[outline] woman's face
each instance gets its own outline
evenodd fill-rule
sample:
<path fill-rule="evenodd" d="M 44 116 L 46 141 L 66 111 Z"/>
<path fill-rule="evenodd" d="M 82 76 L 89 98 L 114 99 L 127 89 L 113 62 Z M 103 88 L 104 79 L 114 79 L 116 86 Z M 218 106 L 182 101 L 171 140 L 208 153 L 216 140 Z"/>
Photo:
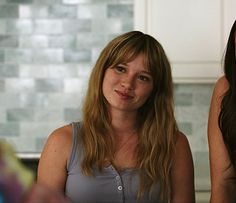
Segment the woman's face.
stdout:
<path fill-rule="evenodd" d="M 143 55 L 140 54 L 132 61 L 128 63 L 120 64 L 115 67 L 109 67 L 105 72 L 102 89 L 103 90 L 103 94 L 107 101 L 108 101 L 110 110 L 116 109 L 117 110 L 129 112 L 132 111 L 137 111 L 146 101 L 149 97 L 153 89 L 153 79 L 150 73 L 144 65 Z"/>

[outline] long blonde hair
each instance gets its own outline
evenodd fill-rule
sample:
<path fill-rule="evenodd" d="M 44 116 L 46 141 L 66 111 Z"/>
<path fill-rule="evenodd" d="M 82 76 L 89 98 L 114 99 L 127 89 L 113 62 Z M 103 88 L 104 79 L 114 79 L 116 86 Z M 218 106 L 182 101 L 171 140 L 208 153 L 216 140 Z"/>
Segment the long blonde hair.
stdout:
<path fill-rule="evenodd" d="M 151 36 L 138 31 L 132 31 L 121 35 L 112 40 L 102 51 L 92 71 L 88 86 L 87 94 L 85 98 L 83 109 L 83 115 L 82 130 L 80 136 L 84 149 L 84 157 L 81 167 L 84 174 L 89 175 L 93 174 L 92 168 L 95 164 L 101 171 L 104 166 L 104 160 L 112 159 L 114 152 L 114 140 L 105 135 L 112 131 L 111 121 L 107 106 L 107 102 L 102 93 L 102 85 L 105 71 L 108 67 L 115 66 L 121 63 L 128 62 L 132 60 L 141 53 L 144 55 L 144 63 L 148 68 L 153 78 L 154 87 L 151 95 L 143 106 L 138 110 L 138 119 L 140 128 L 139 135 L 139 139 L 137 149 L 137 166 L 140 170 L 140 185 L 138 197 L 141 197 L 145 191 L 151 191 L 152 186 L 159 181 L 161 185 L 161 199 L 169 202 L 171 193 L 170 174 L 172 159 L 175 147 L 176 137 L 178 130 L 173 111 L 173 92 L 171 70 L 170 64 L 160 43 Z"/>

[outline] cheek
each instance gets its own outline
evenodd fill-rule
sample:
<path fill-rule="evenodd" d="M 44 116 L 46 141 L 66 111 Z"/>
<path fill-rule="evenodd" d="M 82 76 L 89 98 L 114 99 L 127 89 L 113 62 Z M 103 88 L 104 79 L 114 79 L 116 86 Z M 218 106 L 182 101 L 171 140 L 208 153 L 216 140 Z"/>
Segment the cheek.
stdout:
<path fill-rule="evenodd" d="M 146 101 L 148 99 L 152 92 L 153 88 L 152 85 L 151 87 L 147 87 L 143 89 L 142 94 L 143 97 Z"/>
<path fill-rule="evenodd" d="M 119 77 L 110 70 L 106 72 L 105 77 L 104 75 L 103 85 L 106 86 L 110 87 L 116 85 L 118 82 L 119 84 L 120 79 L 119 81 Z"/>
<path fill-rule="evenodd" d="M 104 76 L 102 87 L 103 94 L 106 94 L 109 89 L 111 89 L 112 84 L 112 80 L 110 75 L 109 72 L 106 72 Z"/>
<path fill-rule="evenodd" d="M 145 92 L 146 92 L 148 96 L 150 96 L 153 90 L 153 83 L 150 84 L 150 85 L 146 87 Z"/>
<path fill-rule="evenodd" d="M 148 92 L 147 90 L 146 97 L 147 100 L 150 96 L 152 91 L 152 90 L 151 88 Z"/>
<path fill-rule="evenodd" d="M 107 84 L 107 79 L 106 81 L 104 76 L 103 84 L 102 85 L 102 89 L 103 95 L 105 95 L 107 91 L 107 87 L 109 87 L 109 84 Z"/>

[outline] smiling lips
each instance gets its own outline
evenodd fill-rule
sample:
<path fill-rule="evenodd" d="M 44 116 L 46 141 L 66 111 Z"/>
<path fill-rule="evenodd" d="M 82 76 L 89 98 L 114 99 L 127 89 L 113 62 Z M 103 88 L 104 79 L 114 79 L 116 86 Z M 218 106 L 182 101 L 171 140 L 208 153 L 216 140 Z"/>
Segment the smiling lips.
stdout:
<path fill-rule="evenodd" d="M 121 99 L 128 100 L 133 98 L 134 97 L 124 92 L 117 90 L 114 91 L 119 95 L 119 96 Z"/>

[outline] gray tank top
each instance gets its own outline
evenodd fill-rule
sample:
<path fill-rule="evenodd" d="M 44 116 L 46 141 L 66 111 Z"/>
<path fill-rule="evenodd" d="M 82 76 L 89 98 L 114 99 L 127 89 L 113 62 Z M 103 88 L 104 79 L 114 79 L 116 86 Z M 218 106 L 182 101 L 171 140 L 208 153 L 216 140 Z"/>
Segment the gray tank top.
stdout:
<path fill-rule="evenodd" d="M 65 188 L 65 192 L 66 196 L 70 198 L 72 202 L 79 203 L 156 203 L 160 202 L 159 197 L 160 188 L 160 184 L 154 185 L 150 194 L 148 193 L 143 195 L 142 199 L 137 200 L 137 192 L 139 188 L 139 180 L 138 169 L 129 169 L 121 171 L 117 171 L 112 165 L 104 168 L 101 172 L 96 168 L 93 168 L 94 176 L 87 176 L 83 175 L 81 171 L 80 164 L 83 158 L 83 151 L 78 142 L 78 136 L 80 125 L 80 123 L 72 123 L 73 135 L 73 139 L 71 153 L 70 158 L 67 164 L 67 179 Z"/>

